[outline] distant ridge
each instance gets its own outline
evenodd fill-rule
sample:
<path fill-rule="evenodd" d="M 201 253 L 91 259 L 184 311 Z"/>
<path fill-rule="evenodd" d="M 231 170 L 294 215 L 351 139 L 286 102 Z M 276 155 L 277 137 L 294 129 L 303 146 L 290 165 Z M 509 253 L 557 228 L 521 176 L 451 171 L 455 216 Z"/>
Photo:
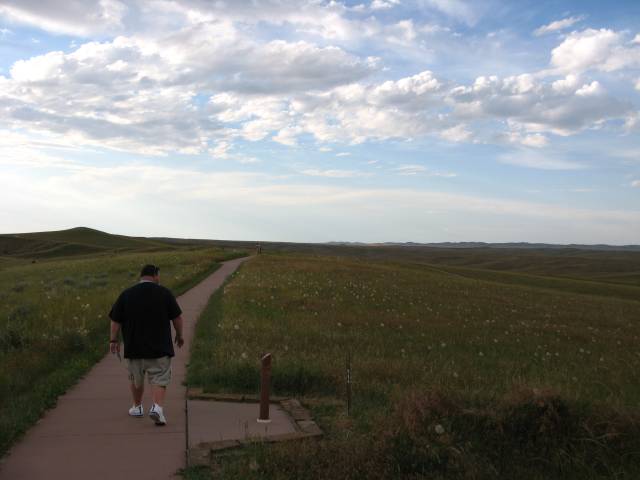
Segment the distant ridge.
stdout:
<path fill-rule="evenodd" d="M 619 246 L 600 244 L 593 245 L 581 244 L 558 244 L 515 242 L 498 243 L 476 242 L 448 242 L 430 243 L 408 242 L 393 242 L 371 243 L 338 241 L 314 243 L 304 242 L 242 241 L 161 237 L 133 237 L 113 234 L 86 227 L 77 227 L 65 230 L 7 234 L 0 234 L 0 257 L 32 258 L 32 259 L 96 254 L 113 252 L 142 251 L 177 248 L 189 248 L 206 245 L 239 246 L 246 248 L 252 248 L 259 243 L 265 246 L 269 245 L 279 248 L 293 247 L 319 248 L 336 246 L 340 247 L 390 247 L 410 250 L 425 249 L 451 249 L 456 250 L 469 249 L 522 250 L 591 251 L 603 251 L 640 252 L 640 245 L 623 245 Z"/>
<path fill-rule="evenodd" d="M 640 252 L 640 245 L 621 245 L 621 246 L 601 244 L 587 245 L 589 244 L 556 244 L 517 242 L 503 243 L 471 242 L 450 242 L 428 243 L 406 242 L 393 242 L 373 243 L 369 244 L 357 242 L 344 242 L 335 241 L 326 243 L 330 245 L 377 246 L 412 247 L 447 248 L 452 249 L 486 248 L 507 249 L 562 249 L 585 250 L 608 251 L 633 251 Z"/>
<path fill-rule="evenodd" d="M 430 243 L 408 242 L 381 242 L 375 243 L 340 241 L 318 242 L 319 243 L 304 242 L 241 240 L 199 239 L 187 238 L 151 237 L 154 240 L 170 244 L 186 245 L 215 244 L 233 246 L 252 247 L 257 244 L 277 246 L 311 246 L 376 247 L 436 248 L 441 249 L 502 249 L 525 250 L 571 250 L 640 252 L 640 245 L 623 245 L 619 246 L 603 244 L 559 244 L 516 242 L 490 243 L 486 242 L 438 242 Z"/>

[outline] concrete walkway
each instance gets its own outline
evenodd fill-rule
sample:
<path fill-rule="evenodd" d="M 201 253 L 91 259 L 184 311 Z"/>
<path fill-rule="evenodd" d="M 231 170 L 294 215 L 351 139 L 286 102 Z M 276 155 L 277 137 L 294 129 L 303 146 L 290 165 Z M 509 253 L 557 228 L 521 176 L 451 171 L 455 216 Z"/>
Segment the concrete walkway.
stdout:
<path fill-rule="evenodd" d="M 227 261 L 213 274 L 177 299 L 183 311 L 185 344 L 182 349 L 177 349 L 173 362 L 173 379 L 168 389 L 164 410 L 168 425 L 157 428 L 148 417 L 140 418 L 129 417 L 127 411 L 131 404 L 125 362 L 119 362 L 116 356 L 107 355 L 77 384 L 59 399 L 56 407 L 48 412 L 9 453 L 0 466 L 0 480 L 76 480 L 128 480 L 158 480 L 173 478 L 176 471 L 185 466 L 186 434 L 185 400 L 186 390 L 182 383 L 185 379 L 189 349 L 196 321 L 212 294 L 247 258 Z M 151 402 L 150 392 L 148 388 L 143 401 L 146 414 Z"/>

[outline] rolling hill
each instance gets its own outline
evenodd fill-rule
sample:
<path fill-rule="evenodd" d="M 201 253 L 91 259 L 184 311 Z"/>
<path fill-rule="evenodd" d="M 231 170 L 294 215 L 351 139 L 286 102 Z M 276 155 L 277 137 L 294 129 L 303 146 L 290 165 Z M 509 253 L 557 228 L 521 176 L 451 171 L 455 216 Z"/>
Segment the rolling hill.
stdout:
<path fill-rule="evenodd" d="M 115 252 L 166 249 L 171 247 L 165 243 L 158 241 L 112 234 L 85 227 L 78 227 L 70 229 L 57 231 L 9 234 L 0 235 L 0 256 L 35 259 Z"/>

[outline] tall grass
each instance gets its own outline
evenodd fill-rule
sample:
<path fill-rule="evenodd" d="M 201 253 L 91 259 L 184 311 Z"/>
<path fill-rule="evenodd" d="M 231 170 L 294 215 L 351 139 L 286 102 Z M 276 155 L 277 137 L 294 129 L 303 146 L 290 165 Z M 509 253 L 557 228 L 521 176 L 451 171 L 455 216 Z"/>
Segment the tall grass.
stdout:
<path fill-rule="evenodd" d="M 366 470 L 374 478 L 493 478 L 508 471 L 520 478 L 604 478 L 609 467 L 626 479 L 638 472 L 640 444 L 636 410 L 640 391 L 640 301 L 608 295 L 610 285 L 599 295 L 578 294 L 572 288 L 558 289 L 558 280 L 508 284 L 508 275 L 500 276 L 499 283 L 487 278 L 470 278 L 422 266 L 296 255 L 264 255 L 243 267 L 201 319 L 189 371 L 189 383 L 216 391 L 257 391 L 259 353 L 269 351 L 274 355 L 273 388 L 280 395 L 345 398 L 345 358 L 348 351 L 353 357 L 354 416 L 346 419 L 343 410 L 321 406 L 315 409 L 331 439 L 324 442 L 278 447 L 260 455 L 262 468 L 252 472 L 230 463 L 229 478 L 263 474 L 250 478 L 288 478 L 276 472 L 291 472 L 291 478 L 331 478 L 322 472 L 353 470 L 335 478 L 356 478 Z M 560 443 L 554 454 L 534 467 L 533 459 L 547 456 L 547 439 L 529 444 L 531 433 L 540 431 Z M 432 432 L 439 424 L 449 437 Z M 497 457 L 489 454 L 495 448 L 502 452 Z M 421 403 L 419 398 L 432 398 L 434 402 Z"/>
<path fill-rule="evenodd" d="M 195 281 L 210 272 L 216 261 L 237 256 L 237 252 L 209 249 L 205 250 L 137 253 L 98 257 L 93 259 L 61 259 L 33 264 L 9 262 L 0 270 L 0 454 L 4 453 L 20 434 L 38 419 L 45 409 L 54 405 L 57 397 L 106 353 L 109 327 L 108 312 L 120 291 L 136 282 L 141 266 L 148 262 L 160 265 L 161 282 L 179 294 Z"/>

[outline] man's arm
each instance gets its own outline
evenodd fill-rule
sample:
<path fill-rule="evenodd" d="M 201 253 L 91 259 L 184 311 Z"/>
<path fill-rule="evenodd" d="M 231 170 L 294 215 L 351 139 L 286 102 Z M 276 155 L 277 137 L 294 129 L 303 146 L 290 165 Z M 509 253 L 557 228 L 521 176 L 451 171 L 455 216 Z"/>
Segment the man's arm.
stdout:
<path fill-rule="evenodd" d="M 121 326 L 118 322 L 111 320 L 110 329 L 110 349 L 111 353 L 115 353 L 120 351 L 120 343 L 118 339 L 118 334 L 120 330 Z"/>
<path fill-rule="evenodd" d="M 183 320 L 180 314 L 179 316 L 172 320 L 173 325 L 176 333 L 175 340 L 175 342 L 178 346 L 180 348 L 182 347 L 184 343 L 183 334 Z"/>

